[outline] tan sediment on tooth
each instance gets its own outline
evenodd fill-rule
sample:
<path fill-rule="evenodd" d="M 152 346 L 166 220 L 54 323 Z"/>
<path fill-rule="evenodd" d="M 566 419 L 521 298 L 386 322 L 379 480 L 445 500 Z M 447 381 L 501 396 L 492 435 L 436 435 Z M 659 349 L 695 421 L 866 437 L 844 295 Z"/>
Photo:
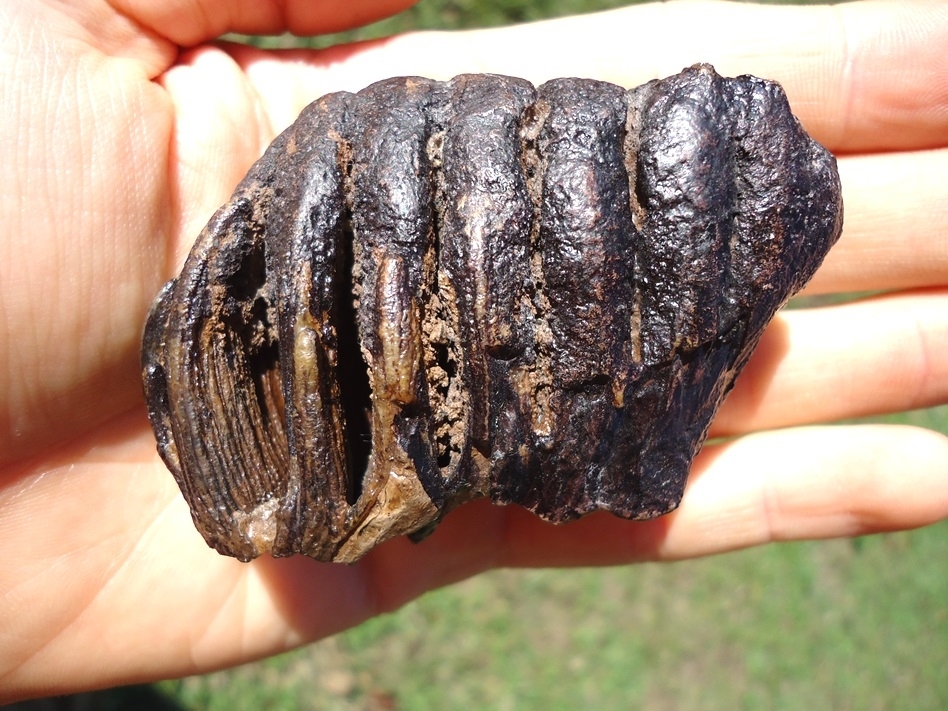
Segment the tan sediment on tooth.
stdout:
<path fill-rule="evenodd" d="M 449 510 L 479 495 L 525 507 L 550 521 L 566 521 L 597 509 L 628 518 L 654 517 L 675 507 L 711 419 L 777 308 L 811 276 L 841 231 L 840 188 L 832 157 L 803 133 L 778 85 L 751 77 L 724 80 L 705 64 L 629 91 L 594 80 L 562 79 L 535 88 L 521 79 L 471 74 L 444 83 L 418 78 L 389 79 L 359 93 L 322 96 L 274 143 L 199 236 L 180 276 L 163 289 L 146 325 L 142 358 L 146 397 L 159 448 L 209 546 L 245 561 L 266 552 L 351 562 L 394 535 L 424 536 Z"/>

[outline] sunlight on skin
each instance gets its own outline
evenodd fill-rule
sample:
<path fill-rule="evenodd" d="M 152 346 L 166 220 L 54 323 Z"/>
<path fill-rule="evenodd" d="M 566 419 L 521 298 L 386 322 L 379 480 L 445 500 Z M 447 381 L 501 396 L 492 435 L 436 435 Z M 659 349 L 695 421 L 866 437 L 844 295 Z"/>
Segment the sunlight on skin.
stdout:
<path fill-rule="evenodd" d="M 948 264 L 948 204 L 942 177 L 948 174 L 948 149 L 901 153 L 887 153 L 843 157 L 838 160 L 846 215 L 844 233 L 804 292 L 806 295 L 943 286 Z"/>
<path fill-rule="evenodd" d="M 819 309 L 785 311 L 772 323 L 757 351 L 713 422 L 711 436 L 729 436 L 751 431 L 930 407 L 948 401 L 948 364 L 940 354 L 948 352 L 948 323 L 945 318 L 944 290 L 917 290 Z"/>
<path fill-rule="evenodd" d="M 702 2 L 647 6 L 502 30 L 421 34 L 322 52 L 269 52 L 228 45 L 177 48 L 210 40 L 221 31 L 326 30 L 391 11 L 400 3 L 340 4 L 354 15 L 333 15 L 321 3 L 194 0 L 126 0 L 108 5 L 21 3 L 0 5 L 0 77 L 13 108 L 0 118 L 12 140 L 0 144 L 0 538 L 5 547 L 0 573 L 0 700 L 206 671 L 264 656 L 346 628 L 429 590 L 498 565 L 586 565 L 687 558 L 780 540 L 842 536 L 927 525 L 948 515 L 948 442 L 941 435 L 906 427 L 765 429 L 937 403 L 948 399 L 948 371 L 937 357 L 948 344 L 946 185 L 930 176 L 944 174 L 948 131 L 948 6 L 937 2 L 864 2 L 832 9 L 760 7 Z M 391 540 L 355 566 L 321 564 L 302 558 L 241 564 L 205 547 L 171 478 L 158 458 L 142 405 L 137 352 L 144 315 L 159 286 L 177 270 L 197 232 L 268 143 L 306 103 L 327 90 L 360 87 L 384 74 L 421 74 L 444 78 L 461 71 L 494 70 L 540 80 L 555 74 L 595 75 L 631 86 L 699 60 L 714 62 L 723 74 L 754 73 L 782 80 L 803 123 L 842 157 L 848 223 L 838 251 L 828 260 L 810 291 L 893 288 L 907 291 L 858 304 L 785 314 L 775 323 L 714 427 L 717 434 L 756 434 L 706 448 L 697 460 L 682 508 L 661 520 L 634 523 L 599 514 L 564 527 L 551 527 L 523 510 L 477 502 L 457 510 L 421 545 Z"/>

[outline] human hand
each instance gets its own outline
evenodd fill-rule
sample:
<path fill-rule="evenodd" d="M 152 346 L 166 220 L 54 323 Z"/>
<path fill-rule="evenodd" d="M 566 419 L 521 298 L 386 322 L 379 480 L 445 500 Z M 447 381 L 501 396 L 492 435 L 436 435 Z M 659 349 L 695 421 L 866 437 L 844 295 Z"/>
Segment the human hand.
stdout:
<path fill-rule="evenodd" d="M 400 0 L 326 8 L 325 3 L 287 2 L 282 17 L 270 5 L 249 0 L 154 0 L 140 3 L 0 3 L 4 141 L 0 142 L 0 527 L 0 699 L 196 673 L 272 654 L 345 628 L 429 590 L 495 566 L 586 565 L 693 557 L 778 540 L 854 535 L 924 525 L 948 515 L 948 444 L 941 435 L 907 427 L 792 427 L 935 404 L 948 400 L 948 365 L 938 360 L 948 344 L 948 201 L 943 180 L 948 164 L 948 8 L 937 2 L 858 3 L 834 8 L 761 7 L 712 3 L 654 5 L 499 30 L 416 34 L 353 47 L 278 53 L 206 43 L 222 32 L 329 31 L 392 11 Z M 600 514 L 556 528 L 519 509 L 476 502 L 453 513 L 423 545 L 391 540 L 355 566 L 321 564 L 302 558 L 239 563 L 208 550 L 193 527 L 185 503 L 157 455 L 141 399 L 137 352 L 146 309 L 163 282 L 176 273 L 194 237 L 269 141 L 312 99 L 334 89 L 357 89 L 386 75 L 420 74 L 444 79 L 463 71 L 497 71 L 539 81 L 561 75 L 595 76 L 630 87 L 699 61 L 711 62 L 723 76 L 750 73 L 780 80 L 810 134 L 839 154 L 847 216 L 844 235 L 808 289 L 810 294 L 886 290 L 886 295 L 850 305 L 785 313 L 777 318 L 716 420 L 712 436 L 743 436 L 707 446 L 697 459 L 681 509 L 653 522 L 628 522 Z"/>

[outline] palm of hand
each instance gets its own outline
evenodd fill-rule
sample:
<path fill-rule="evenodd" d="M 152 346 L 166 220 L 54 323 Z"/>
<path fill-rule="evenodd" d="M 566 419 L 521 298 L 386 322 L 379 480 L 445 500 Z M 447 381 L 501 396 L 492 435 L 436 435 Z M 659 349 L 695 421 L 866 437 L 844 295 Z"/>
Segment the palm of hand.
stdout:
<path fill-rule="evenodd" d="M 310 99 L 336 87 L 356 88 L 381 75 L 417 72 L 438 41 L 420 38 L 322 55 L 291 53 L 278 59 L 250 49 L 198 48 L 178 57 L 175 43 L 116 15 L 65 17 L 40 5 L 0 11 L 9 27 L 3 81 L 16 109 L 3 117 L 10 139 L 1 146 L 3 237 L 0 264 L 0 538 L 7 547 L 0 573 L 0 678 L 9 675 L 11 693 L 188 673 L 246 660 L 342 629 L 429 589 L 495 565 L 600 563 L 697 555 L 781 538 L 843 535 L 924 524 L 948 512 L 940 468 L 948 454 L 942 438 L 916 430 L 804 430 L 759 434 L 703 452 L 681 511 L 658 521 L 634 524 L 596 516 L 555 530 L 514 509 L 496 509 L 481 502 L 457 511 L 423 547 L 393 540 L 352 568 L 301 560 L 261 560 L 247 566 L 215 555 L 198 537 L 172 479 L 158 459 L 141 402 L 137 355 L 144 314 L 160 285 L 177 270 L 192 239 L 276 132 Z M 857 316 L 862 324 L 910 309 L 921 341 L 948 337 L 940 291 L 907 294 L 837 318 L 790 316 L 775 324 L 717 423 L 716 434 L 741 434 L 774 427 L 938 402 L 948 393 L 948 375 L 904 343 L 847 364 L 848 371 L 870 372 L 883 361 L 911 358 L 902 372 L 916 392 L 884 385 L 871 397 L 857 393 L 840 367 L 825 366 L 839 355 L 819 339 Z M 918 245 L 901 245 L 916 265 L 880 275 L 845 266 L 854 253 L 842 245 L 815 285 L 825 291 L 943 285 L 945 266 L 917 256 Z M 931 119 L 904 145 L 882 145 L 851 127 L 853 139 L 831 133 L 835 121 L 810 108 L 813 124 L 849 150 L 944 148 L 944 119 Z M 906 175 L 945 164 L 944 149 L 918 152 Z M 850 185 L 863 186 L 876 168 L 870 157 L 850 159 Z M 885 476 L 895 464 L 913 474 L 914 489 L 897 489 Z M 508 59 L 483 68 L 535 75 L 529 60 Z M 109 663 L 76 653 L 104 633 Z M 630 86 L 650 78 L 654 67 L 643 68 L 607 77 Z M 670 72 L 697 58 L 679 51 L 667 60 Z M 858 326 L 849 326 L 838 348 L 851 351 Z M 857 224 L 867 199 L 847 196 Z M 817 402 L 824 387 L 842 394 L 831 403 Z M 836 488 L 819 485 L 825 472 L 835 472 Z M 596 73 L 592 58 L 574 72 Z M 483 35 L 467 36 L 472 56 Z M 439 75 L 456 70 L 439 56 Z M 919 241 L 936 233 L 937 225 L 929 223 Z M 11 62 L 8 56 L 39 57 L 38 61 Z"/>

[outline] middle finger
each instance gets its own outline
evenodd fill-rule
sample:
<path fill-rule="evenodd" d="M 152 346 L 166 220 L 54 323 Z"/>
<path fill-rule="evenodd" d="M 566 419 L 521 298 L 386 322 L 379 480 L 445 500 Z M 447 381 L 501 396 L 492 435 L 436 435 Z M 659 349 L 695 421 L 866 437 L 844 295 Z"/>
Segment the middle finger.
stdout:
<path fill-rule="evenodd" d="M 806 294 L 889 290 L 927 287 L 948 284 L 948 186 L 943 179 L 948 173 L 948 149 L 845 157 L 839 160 L 845 214 L 843 234 L 806 290 Z"/>
<path fill-rule="evenodd" d="M 779 315 L 766 331 L 759 346 L 719 412 L 711 428 L 711 436 L 729 436 L 760 430 L 907 410 L 939 404 L 948 400 L 948 362 L 940 356 L 948 349 L 948 290 L 933 290 L 886 295 L 838 306 L 786 311 Z"/>

